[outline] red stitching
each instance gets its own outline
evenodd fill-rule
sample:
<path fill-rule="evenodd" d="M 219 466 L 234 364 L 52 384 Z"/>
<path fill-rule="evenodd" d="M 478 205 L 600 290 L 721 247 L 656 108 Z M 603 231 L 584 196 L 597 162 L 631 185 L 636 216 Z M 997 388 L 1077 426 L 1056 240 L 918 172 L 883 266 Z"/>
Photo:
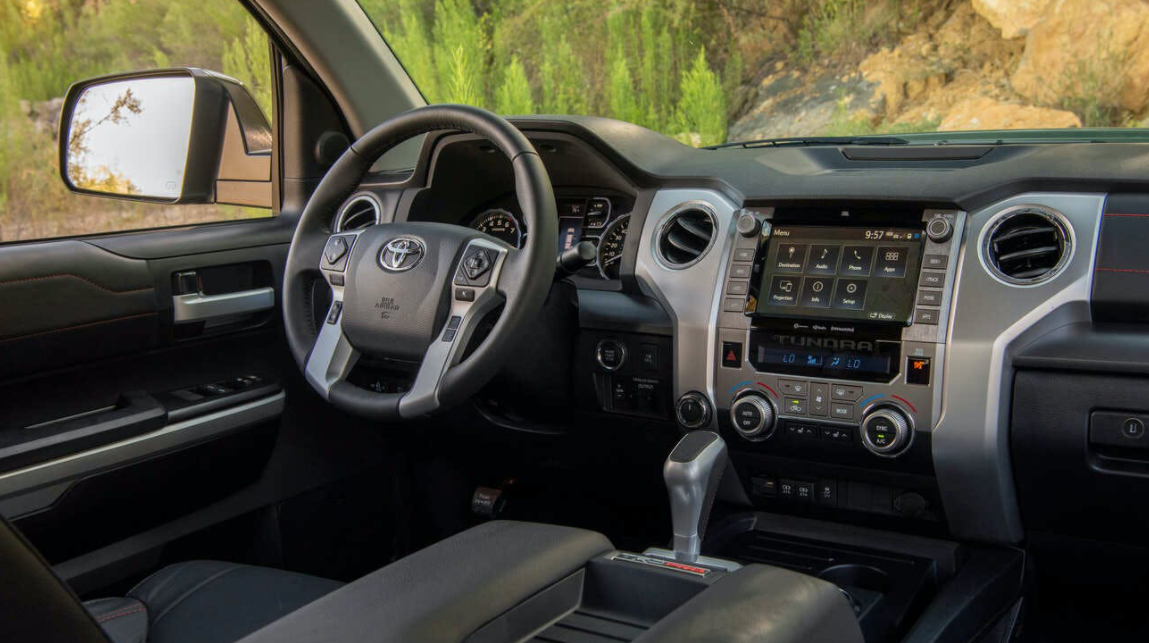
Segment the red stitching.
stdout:
<path fill-rule="evenodd" d="M 1133 269 L 1102 268 L 1096 268 L 1095 271 L 1103 271 L 1123 273 L 1149 274 L 1149 270 Z"/>
<path fill-rule="evenodd" d="M 104 286 L 82 276 L 72 273 L 59 273 L 49 275 L 10 280 L 6 281 L 0 281 L 0 286 L 48 279 L 69 277 L 83 281 L 102 290 L 116 294 L 125 294 L 150 290 L 154 290 L 154 287 L 148 287 L 124 290 L 117 290 Z"/>
<path fill-rule="evenodd" d="M 137 613 L 144 612 L 145 608 L 141 605 L 133 608 L 129 610 L 99 617 L 97 621 L 101 623 L 117 618 Z"/>
<path fill-rule="evenodd" d="M 1149 217 L 1149 214 L 1127 214 L 1111 213 L 1107 213 L 1102 216 L 1113 217 L 1136 217 L 1140 218 Z"/>
<path fill-rule="evenodd" d="M 144 313 L 89 322 L 70 326 L 42 331 L 0 339 L 0 343 L 23 339 L 43 335 L 56 333 L 97 325 L 149 316 L 156 316 L 156 312 Z"/>

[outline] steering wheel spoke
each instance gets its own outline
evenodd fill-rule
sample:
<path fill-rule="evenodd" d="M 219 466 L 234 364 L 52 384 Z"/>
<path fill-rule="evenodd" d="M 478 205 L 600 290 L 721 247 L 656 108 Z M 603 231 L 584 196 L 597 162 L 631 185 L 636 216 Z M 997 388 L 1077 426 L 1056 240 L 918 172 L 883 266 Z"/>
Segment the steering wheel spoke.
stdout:
<path fill-rule="evenodd" d="M 467 347 L 484 316 L 503 302 L 503 297 L 499 292 L 499 279 L 507 262 L 509 251 L 501 245 L 480 238 L 469 241 L 455 269 L 452 282 L 451 304 L 447 322 L 426 353 L 411 388 L 399 402 L 399 412 L 403 417 L 412 418 L 430 414 L 441 408 L 439 393 L 443 379 L 448 371 L 462 360 Z"/>
<path fill-rule="evenodd" d="M 343 332 L 342 325 L 343 287 L 333 286 L 333 298 L 327 314 L 321 325 L 318 336 L 310 353 L 304 370 L 306 379 L 324 398 L 328 400 L 332 388 L 338 383 L 346 378 L 357 361 L 360 354 L 351 344 Z"/>

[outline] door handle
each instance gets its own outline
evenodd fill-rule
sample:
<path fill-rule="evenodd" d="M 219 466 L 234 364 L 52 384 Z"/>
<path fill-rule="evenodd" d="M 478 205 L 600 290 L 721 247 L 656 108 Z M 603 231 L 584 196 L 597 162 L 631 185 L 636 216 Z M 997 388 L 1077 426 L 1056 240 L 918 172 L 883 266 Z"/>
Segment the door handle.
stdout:
<path fill-rule="evenodd" d="M 197 292 L 173 296 L 173 319 L 175 323 L 187 323 L 258 312 L 271 309 L 275 304 L 274 288 L 264 287 L 255 289 L 215 295 L 207 295 Z"/>

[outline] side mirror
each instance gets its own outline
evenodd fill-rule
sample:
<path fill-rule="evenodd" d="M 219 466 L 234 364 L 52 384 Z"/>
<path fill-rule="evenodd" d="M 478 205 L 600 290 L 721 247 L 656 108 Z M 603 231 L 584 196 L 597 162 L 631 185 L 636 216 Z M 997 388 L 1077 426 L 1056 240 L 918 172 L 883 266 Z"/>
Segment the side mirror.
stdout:
<path fill-rule="evenodd" d="M 263 207 L 272 205 L 271 172 L 272 132 L 266 118 L 246 88 L 238 81 L 211 71 L 193 68 L 179 68 L 105 76 L 78 82 L 69 88 L 62 108 L 59 142 L 60 173 L 67 188 L 74 192 L 129 200 L 168 203 L 222 203 Z"/>

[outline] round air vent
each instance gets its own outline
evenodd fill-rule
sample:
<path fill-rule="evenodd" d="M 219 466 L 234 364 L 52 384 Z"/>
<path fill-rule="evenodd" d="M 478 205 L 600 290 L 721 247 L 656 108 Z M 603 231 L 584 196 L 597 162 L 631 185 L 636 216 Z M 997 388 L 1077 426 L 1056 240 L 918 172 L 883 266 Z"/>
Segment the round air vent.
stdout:
<path fill-rule="evenodd" d="M 671 212 L 662 223 L 655 239 L 655 245 L 657 256 L 666 267 L 674 269 L 686 268 L 701 260 L 713 243 L 715 230 L 715 217 L 709 209 L 696 204 L 687 204 Z"/>
<path fill-rule="evenodd" d="M 335 220 L 334 232 L 345 232 L 365 228 L 379 223 L 381 216 L 381 207 L 378 201 L 372 196 L 365 194 L 361 194 L 350 199 L 339 212 Z"/>
<path fill-rule="evenodd" d="M 1061 213 L 1046 208 L 1031 206 L 1021 206 L 1004 211 L 991 225 L 984 238 L 983 253 L 984 263 L 993 275 L 1008 284 L 1026 286 L 1045 282 L 1059 274 L 1069 260 L 1073 248 L 1069 227 Z"/>

